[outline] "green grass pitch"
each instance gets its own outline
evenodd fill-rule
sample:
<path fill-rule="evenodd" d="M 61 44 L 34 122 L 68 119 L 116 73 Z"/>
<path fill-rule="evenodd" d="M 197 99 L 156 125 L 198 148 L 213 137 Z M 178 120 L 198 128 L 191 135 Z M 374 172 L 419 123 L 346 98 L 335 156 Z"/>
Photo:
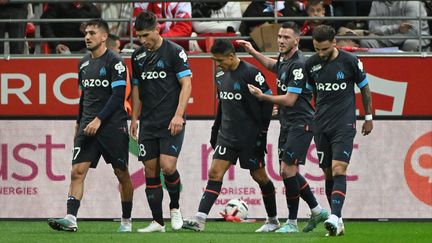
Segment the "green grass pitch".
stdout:
<path fill-rule="evenodd" d="M 78 232 L 74 233 L 54 231 L 47 225 L 46 221 L 17 221 L 5 220 L 0 222 L 0 242 L 21 242 L 25 243 L 36 242 L 57 242 L 64 243 L 71 242 L 75 243 L 98 242 L 160 242 L 167 243 L 182 242 L 186 243 L 195 242 L 218 242 L 229 243 L 246 242 L 250 243 L 285 242 L 395 242 L 405 242 L 409 243 L 420 242 L 432 242 L 432 222 L 381 222 L 345 221 L 346 235 L 339 237 L 324 237 L 326 231 L 321 223 L 312 233 L 283 234 L 273 233 L 254 233 L 254 230 L 260 227 L 263 222 L 249 223 L 235 223 L 210 221 L 206 225 L 206 229 L 203 233 L 184 230 L 173 232 L 167 222 L 167 233 L 152 233 L 148 234 L 135 232 L 129 233 L 116 233 L 119 222 L 107 221 L 80 221 Z M 149 221 L 135 220 L 133 226 L 135 230 L 148 225 Z M 298 224 L 302 228 L 306 223 L 302 221 Z"/>

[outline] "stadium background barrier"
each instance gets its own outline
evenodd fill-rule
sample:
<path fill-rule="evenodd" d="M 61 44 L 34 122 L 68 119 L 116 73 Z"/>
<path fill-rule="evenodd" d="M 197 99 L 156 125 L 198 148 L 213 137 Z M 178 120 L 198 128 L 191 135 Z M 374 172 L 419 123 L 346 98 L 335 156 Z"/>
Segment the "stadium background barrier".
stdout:
<path fill-rule="evenodd" d="M 0 41 L 19 41 L 24 39 L 29 42 L 33 42 L 36 55 L 44 53 L 41 42 L 52 41 L 60 41 L 64 40 L 71 41 L 82 41 L 82 38 L 66 38 L 62 37 L 56 38 L 49 38 L 41 37 L 39 23 L 52 22 L 84 22 L 90 19 L 40 19 L 43 9 L 43 3 L 53 3 L 76 2 L 81 1 L 65 0 L 9 0 L 10 3 L 34 3 L 34 13 L 30 19 L 0 19 L 0 23 L 31 22 L 35 24 L 35 37 L 29 38 L 0 38 Z M 187 19 L 179 18 L 169 18 L 171 19 L 160 18 L 159 21 L 193 21 L 236 21 L 234 20 L 248 21 L 265 20 L 271 23 L 277 23 L 289 20 L 295 21 L 310 20 L 329 20 L 333 21 L 340 20 L 363 20 L 386 19 L 414 20 L 419 21 L 419 27 L 422 21 L 428 21 L 432 20 L 431 16 L 424 17 L 420 16 L 416 17 L 396 16 L 381 16 L 377 17 L 361 16 L 346 16 L 306 17 L 278 17 L 276 8 L 274 17 L 250 17 L 228 18 L 191 18 Z M 432 39 L 432 35 L 425 36 L 419 33 L 410 37 L 384 36 L 340 36 L 339 39 L 418 39 L 421 44 L 421 39 Z M 130 18 L 106 19 L 109 22 L 128 23 L 129 27 L 129 35 L 126 37 L 122 37 L 122 41 L 127 41 L 132 44 L 136 39 L 133 35 L 133 20 L 132 13 Z M 140 0 L 94 0 L 93 3 L 129 3 L 132 5 L 136 2 L 143 2 Z M 179 40 L 203 40 L 207 37 L 170 37 L 166 39 Z M 228 37 L 217 37 L 223 39 L 240 39 L 249 40 L 250 36 L 232 36 Z M 200 0 L 174 0 L 173 2 L 196 2 Z M 311 39 L 311 36 L 304 36 L 300 39 Z M 161 0 L 158 2 L 165 2 L 168 0 Z M 10 55 L 5 53 L 4 56 L 9 57 Z M 241 2 L 246 0 L 236 0 Z M 218 0 L 209 0 L 213 2 Z M 419 52 L 421 51 L 421 47 L 419 47 Z M 373 1 L 371 0 L 363 0 L 366 1 Z"/>
<path fill-rule="evenodd" d="M 40 58 L 35 57 L 4 59 L 0 59 L 0 116 L 5 117 L 38 118 L 36 117 L 69 118 L 76 116 L 78 109 L 78 101 L 77 68 L 79 57 L 59 57 L 45 56 Z M 432 60 L 431 56 L 415 55 L 365 55 L 360 57 L 367 72 L 373 97 L 374 115 L 380 116 L 405 117 L 428 119 L 432 119 L 432 109 L 430 103 L 430 98 L 432 94 L 430 87 L 432 76 L 430 69 L 432 65 Z M 193 75 L 192 82 L 193 88 L 187 111 L 188 116 L 195 118 L 210 118 L 215 114 L 216 98 L 213 76 L 215 67 L 209 55 L 192 56 L 189 61 Z M 266 77 L 274 93 L 276 93 L 275 75 L 265 69 L 249 56 L 240 56 L 245 60 L 257 65 Z M 359 110 L 358 114 L 363 115 L 362 107 L 359 90 L 357 90 L 357 106 Z M 130 57 L 125 57 L 126 61 L 130 70 Z"/>
<path fill-rule="evenodd" d="M 343 212 L 344 218 L 359 218 L 432 219 L 432 177 L 430 164 L 432 143 L 431 121 L 411 121 L 375 121 L 373 133 L 366 137 L 359 135 L 355 138 L 352 158 L 348 175 L 348 195 Z M 39 121 L 3 120 L 0 124 L 0 154 L 1 158 L 0 171 L 0 218 L 35 218 L 62 217 L 66 211 L 66 195 L 70 179 L 70 161 L 72 154 L 73 121 L 37 120 Z M 195 214 L 207 180 L 207 170 L 211 162 L 212 150 L 208 143 L 212 121 L 195 120 L 187 122 L 185 140 L 178 165 L 182 178 L 182 193 L 180 203 L 184 218 Z M 98 168 L 87 175 L 85 194 L 79 214 L 79 218 L 119 218 L 121 214 L 117 180 L 113 174 L 111 167 L 100 160 Z M 221 193 L 209 216 L 213 218 L 221 218 L 218 214 L 229 199 L 241 198 L 249 204 L 250 218 L 266 218 L 259 187 L 252 181 L 247 170 L 242 170 L 237 166 L 227 172 Z M 281 218 L 287 218 L 287 212 L 283 184 L 278 174 L 277 141 L 279 126 L 278 121 L 272 121 L 269 131 L 269 139 L 266 170 L 276 186 L 278 214 Z M 130 169 L 135 190 L 133 218 L 150 218 L 151 214 L 145 196 L 145 182 L 142 164 L 136 160 L 137 149 L 130 146 Z M 319 167 L 314 143 L 307 154 L 307 164 L 300 167 L 300 173 L 304 175 L 321 205 L 328 207 L 324 186 L 324 177 Z M 309 211 L 306 203 L 300 202 L 299 218 L 307 218 Z M 168 200 L 164 200 L 164 216 L 169 217 Z M 360 128 L 363 122 L 359 121 L 357 125 Z"/>

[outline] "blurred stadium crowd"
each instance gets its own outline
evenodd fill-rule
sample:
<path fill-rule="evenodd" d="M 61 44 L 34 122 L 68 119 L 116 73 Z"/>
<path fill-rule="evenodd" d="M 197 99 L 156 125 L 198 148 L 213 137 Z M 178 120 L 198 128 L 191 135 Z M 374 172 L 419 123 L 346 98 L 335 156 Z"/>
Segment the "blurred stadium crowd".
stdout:
<path fill-rule="evenodd" d="M 112 37 L 120 40 L 120 50 L 130 51 L 138 46 L 134 37 L 133 18 L 144 9 L 153 11 L 161 21 L 160 26 L 162 36 L 173 40 L 192 53 L 208 52 L 213 39 L 217 37 L 232 39 L 234 44 L 236 39 L 255 40 L 249 37 L 255 29 L 267 24 L 281 23 L 285 21 L 294 20 L 301 28 L 301 34 L 305 37 L 299 46 L 302 51 L 314 51 L 310 36 L 314 28 L 322 23 L 333 26 L 343 38 L 339 38 L 338 46 L 348 51 L 411 52 L 426 52 L 430 50 L 430 34 L 432 25 L 431 20 L 426 18 L 432 14 L 432 0 L 414 1 L 366 1 L 316 0 L 258 1 L 166 1 L 110 3 L 85 1 L 75 2 L 16 3 L 12 0 L 0 0 L 0 54 L 45 54 L 56 53 L 61 54 L 86 53 L 85 44 L 82 40 L 84 19 L 103 18 L 109 22 Z M 238 50 L 242 51 L 241 46 L 235 45 Z M 255 46 L 258 50 L 261 46 Z"/>

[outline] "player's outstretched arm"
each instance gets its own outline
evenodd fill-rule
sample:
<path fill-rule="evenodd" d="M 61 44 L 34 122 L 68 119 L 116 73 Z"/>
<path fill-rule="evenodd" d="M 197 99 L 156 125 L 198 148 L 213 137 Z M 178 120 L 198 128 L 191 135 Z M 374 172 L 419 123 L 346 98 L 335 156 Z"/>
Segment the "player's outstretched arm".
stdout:
<path fill-rule="evenodd" d="M 261 63 L 264 67 L 270 71 L 275 72 L 275 70 L 273 70 L 274 66 L 275 65 L 277 61 L 274 59 L 266 56 L 254 49 L 251 43 L 247 41 L 241 40 L 237 40 L 236 42 L 245 48 L 245 50 Z"/>
<path fill-rule="evenodd" d="M 286 94 L 282 95 L 278 95 L 272 96 L 274 95 L 265 94 L 258 88 L 250 84 L 248 84 L 249 92 L 250 90 L 251 94 L 258 98 L 260 100 L 266 101 L 277 104 L 285 106 L 292 107 L 295 103 L 298 97 L 298 94 L 287 92 Z"/>
<path fill-rule="evenodd" d="M 176 112 L 170 123 L 168 128 L 170 131 L 172 136 L 176 135 L 182 131 L 184 125 L 184 121 L 183 116 L 185 112 L 191 92 L 192 87 L 191 82 L 191 76 L 187 76 L 180 78 L 179 81 L 181 88 L 180 94 L 179 96 L 179 100 Z"/>
<path fill-rule="evenodd" d="M 372 99 L 370 90 L 368 84 L 366 84 L 361 90 L 362 97 L 362 101 L 366 116 L 365 117 L 365 121 L 362 128 L 362 133 L 363 135 L 367 135 L 370 134 L 373 128 L 372 115 Z"/>

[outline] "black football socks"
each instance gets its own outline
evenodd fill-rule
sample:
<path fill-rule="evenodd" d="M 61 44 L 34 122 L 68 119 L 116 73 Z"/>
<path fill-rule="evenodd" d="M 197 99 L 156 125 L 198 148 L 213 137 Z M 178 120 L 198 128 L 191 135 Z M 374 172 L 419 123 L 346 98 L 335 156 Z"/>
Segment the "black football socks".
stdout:
<path fill-rule="evenodd" d="M 275 188 L 271 180 L 268 183 L 262 186 L 260 186 L 262 194 L 263 200 L 267 214 L 269 218 L 274 217 L 277 215 L 276 202 L 275 192 Z"/>
<path fill-rule="evenodd" d="M 296 176 L 299 186 L 300 192 L 300 196 L 308 205 L 310 209 L 312 209 L 319 205 L 318 204 L 315 197 L 312 192 L 310 187 L 307 181 L 306 180 L 301 174 L 297 173 Z"/>
<path fill-rule="evenodd" d="M 222 181 L 215 181 L 209 180 L 207 184 L 207 186 L 199 204 L 198 212 L 203 213 L 207 215 L 210 211 L 210 210 L 220 193 L 222 185 Z"/>
<path fill-rule="evenodd" d="M 287 178 L 283 179 L 283 182 L 285 186 L 285 190 L 287 205 L 288 205 L 289 215 L 288 219 L 293 220 L 297 219 L 298 210 L 299 204 L 299 199 L 300 195 L 299 184 L 296 176 L 294 176 Z"/>
<path fill-rule="evenodd" d="M 341 213 L 345 198 L 346 190 L 346 175 L 338 175 L 333 177 L 334 181 L 333 192 L 332 190 L 331 199 L 332 205 L 331 203 L 332 214 L 337 215 L 335 216 L 341 217 Z"/>
<path fill-rule="evenodd" d="M 333 179 L 331 180 L 327 180 L 326 178 L 325 183 L 325 188 L 326 196 L 330 207 L 330 209 L 332 204 L 331 201 L 331 197 L 333 190 L 334 185 L 334 181 Z"/>
<path fill-rule="evenodd" d="M 180 176 L 177 170 L 172 174 L 170 175 L 164 175 L 165 184 L 170 197 L 170 206 L 169 204 L 170 209 L 176 208 L 177 209 L 179 208 L 179 204 L 180 192 L 181 185 Z"/>
<path fill-rule="evenodd" d="M 153 219 L 161 225 L 163 226 L 164 225 L 163 218 L 162 206 L 163 192 L 160 177 L 152 178 L 150 178 L 146 177 L 146 188 L 145 190 L 147 198 L 150 208 L 152 212 Z"/>
<path fill-rule="evenodd" d="M 70 214 L 76 217 L 77 217 L 77 213 L 80 206 L 80 200 L 78 200 L 73 196 L 68 196 L 67 203 L 67 214 Z"/>
<path fill-rule="evenodd" d="M 121 202 L 122 206 L 122 218 L 126 219 L 130 219 L 131 217 L 132 204 L 131 200 L 130 202 L 122 202 L 124 201 Z"/>

